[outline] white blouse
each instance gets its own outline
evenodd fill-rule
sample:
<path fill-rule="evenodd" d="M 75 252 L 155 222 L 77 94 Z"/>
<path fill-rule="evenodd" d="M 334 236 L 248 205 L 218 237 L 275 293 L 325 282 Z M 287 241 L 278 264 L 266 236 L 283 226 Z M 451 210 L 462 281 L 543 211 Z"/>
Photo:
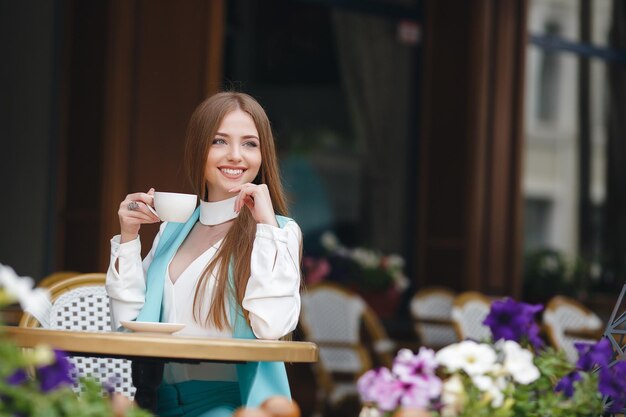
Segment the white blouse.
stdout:
<path fill-rule="evenodd" d="M 300 312 L 300 252 L 301 232 L 295 221 L 289 221 L 283 229 L 265 224 L 258 224 L 251 257 L 251 274 L 246 289 L 242 305 L 249 313 L 251 327 L 256 337 L 262 339 L 277 339 L 295 330 Z M 143 306 L 145 298 L 147 271 L 166 223 L 163 223 L 153 243 L 151 250 L 142 263 L 140 238 L 120 245 L 120 236 L 115 236 L 111 241 L 111 259 L 106 280 L 106 286 L 110 301 L 112 325 L 113 330 L 120 329 L 120 321 L 134 320 Z M 193 301 L 197 282 L 206 266 L 214 257 L 221 243 L 221 239 L 190 263 L 173 283 L 169 275 L 169 265 L 164 287 L 163 302 L 163 321 L 171 323 L 185 323 L 185 328 L 175 334 L 201 337 L 233 337 L 231 328 L 220 330 L 211 325 L 206 326 L 195 321 L 193 315 Z M 168 384 L 191 380 L 207 380 L 236 381 L 235 366 L 230 364 L 206 363 L 195 365 L 171 363 L 165 367 L 164 379 Z M 232 210 L 233 198 L 223 202 L 211 203 L 202 202 L 200 219 L 203 224 L 209 224 L 213 221 L 227 221 L 234 217 Z M 203 300 L 212 300 L 215 283 L 214 279 L 209 280 Z M 199 316 L 206 317 L 210 304 L 205 302 Z M 119 271 L 114 267 L 118 261 Z"/>

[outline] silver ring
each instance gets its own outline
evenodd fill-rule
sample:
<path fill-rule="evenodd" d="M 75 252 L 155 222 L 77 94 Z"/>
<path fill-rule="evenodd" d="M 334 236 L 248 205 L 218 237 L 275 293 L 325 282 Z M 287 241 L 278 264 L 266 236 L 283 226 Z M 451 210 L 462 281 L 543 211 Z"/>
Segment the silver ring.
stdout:
<path fill-rule="evenodd" d="M 127 206 L 128 210 L 133 211 L 138 209 L 139 208 L 139 204 L 135 201 L 131 201 Z"/>

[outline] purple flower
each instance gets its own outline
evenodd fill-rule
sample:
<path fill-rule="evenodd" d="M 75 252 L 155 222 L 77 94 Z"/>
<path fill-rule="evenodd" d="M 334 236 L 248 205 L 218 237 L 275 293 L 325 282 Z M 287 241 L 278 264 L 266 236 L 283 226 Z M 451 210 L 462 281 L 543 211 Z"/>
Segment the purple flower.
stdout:
<path fill-rule="evenodd" d="M 398 407 L 403 390 L 403 384 L 395 378 L 395 376 L 385 367 L 368 371 L 360 377 L 357 383 L 357 388 L 363 402 L 375 402 L 381 410 L 387 411 L 391 411 Z"/>
<path fill-rule="evenodd" d="M 610 343 L 608 339 L 604 338 L 594 344 L 588 343 L 575 343 L 575 346 L 578 352 L 579 358 L 577 362 L 577 367 L 584 371 L 591 371 L 595 365 L 602 367 L 607 366 L 611 358 L 613 351 Z"/>
<path fill-rule="evenodd" d="M 599 379 L 599 390 L 601 394 L 608 397 L 613 401 L 609 411 L 616 412 L 623 410 L 626 406 L 626 362 L 620 362 L 615 363 L 612 367 L 603 367 L 600 372 Z"/>
<path fill-rule="evenodd" d="M 531 344 L 536 350 L 540 350 L 544 345 L 544 343 L 540 335 L 540 327 L 533 321 L 528 329 L 527 336 L 528 340 Z M 539 306 L 542 308 L 544 307 Z"/>
<path fill-rule="evenodd" d="M 54 350 L 55 356 L 55 361 L 51 364 L 38 368 L 38 375 L 39 377 L 41 390 L 45 393 L 55 389 L 61 385 L 66 384 L 71 384 L 74 382 L 70 375 L 73 368 L 66 355 L 64 352 L 58 350 Z"/>
<path fill-rule="evenodd" d="M 578 371 L 574 371 L 563 377 L 560 381 L 559 381 L 554 389 L 555 392 L 563 391 L 564 395 L 569 398 L 573 396 L 574 390 L 573 383 L 581 379 L 581 375 Z"/>
<path fill-rule="evenodd" d="M 121 379 L 120 374 L 116 373 L 115 374 L 108 377 L 107 380 L 103 381 L 102 385 L 105 390 L 109 395 L 113 395 L 114 394 L 116 385 L 120 383 Z"/>
<path fill-rule="evenodd" d="M 535 314 L 539 312 L 544 308 L 540 305 L 534 305 L 518 302 L 510 298 L 503 300 L 498 300 L 493 303 L 489 314 L 483 322 L 486 325 L 490 328 L 494 340 L 512 340 L 517 342 L 521 342 L 523 338 L 527 338 L 530 343 L 537 349 L 542 347 L 543 343 L 539 336 L 539 328 L 534 319 Z"/>
<path fill-rule="evenodd" d="M 27 381 L 28 377 L 27 372 L 23 369 L 18 369 L 11 375 L 7 378 L 6 382 L 10 385 L 20 385 Z"/>

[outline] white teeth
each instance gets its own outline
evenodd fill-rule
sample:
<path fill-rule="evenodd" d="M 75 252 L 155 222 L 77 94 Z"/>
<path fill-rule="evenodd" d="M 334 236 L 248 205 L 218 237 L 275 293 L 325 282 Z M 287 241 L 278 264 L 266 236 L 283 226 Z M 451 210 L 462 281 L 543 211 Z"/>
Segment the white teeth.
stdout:
<path fill-rule="evenodd" d="M 226 169 L 222 168 L 221 171 L 229 175 L 238 175 L 242 174 L 243 170 L 241 169 Z"/>

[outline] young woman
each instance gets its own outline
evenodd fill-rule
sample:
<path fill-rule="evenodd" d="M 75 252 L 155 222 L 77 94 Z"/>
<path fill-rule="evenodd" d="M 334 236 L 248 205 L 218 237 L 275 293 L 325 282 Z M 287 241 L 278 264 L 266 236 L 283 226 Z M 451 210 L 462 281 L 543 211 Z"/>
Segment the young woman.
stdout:
<path fill-rule="evenodd" d="M 187 326 L 177 334 L 204 337 L 222 337 L 278 339 L 295 330 L 300 310 L 300 279 L 301 231 L 294 221 L 284 216 L 287 210 L 279 175 L 275 148 L 269 121 L 262 108 L 250 95 L 225 91 L 208 98 L 193 113 L 187 131 L 185 154 L 185 167 L 192 184 L 201 201 L 199 206 L 187 223 L 163 223 L 149 253 L 142 263 L 139 230 L 141 225 L 160 221 L 146 206 L 152 206 L 154 189 L 129 195 L 121 203 L 118 212 L 122 233 L 111 240 L 111 258 L 106 285 L 110 299 L 113 329 L 118 330 L 124 320 L 183 323 Z M 216 417 L 229 416 L 239 405 L 256 406 L 271 395 L 290 395 L 283 363 L 262 362 L 243 365 L 213 363 L 194 365 L 172 363 L 165 366 L 163 383 L 159 389 L 158 414 L 162 416 L 190 416 Z"/>

